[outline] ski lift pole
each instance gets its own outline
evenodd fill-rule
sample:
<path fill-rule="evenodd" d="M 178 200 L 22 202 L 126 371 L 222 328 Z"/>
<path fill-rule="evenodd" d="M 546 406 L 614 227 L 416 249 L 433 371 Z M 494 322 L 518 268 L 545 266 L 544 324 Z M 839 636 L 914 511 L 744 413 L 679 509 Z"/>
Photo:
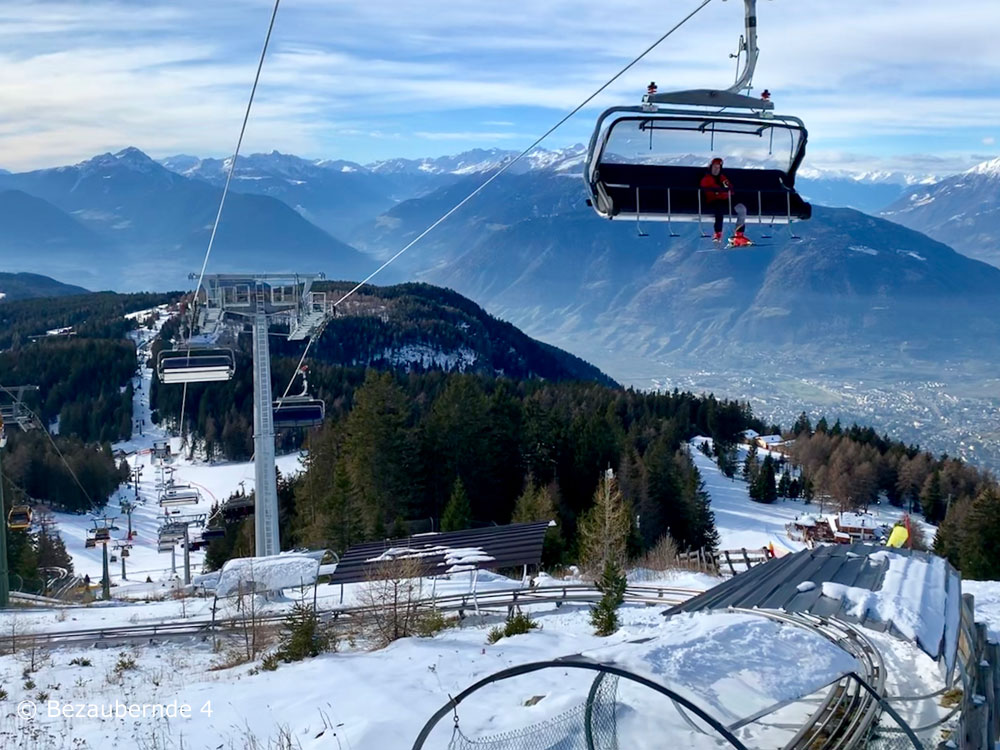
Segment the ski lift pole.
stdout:
<path fill-rule="evenodd" d="M 108 549 L 107 540 L 102 545 L 103 552 L 102 556 L 103 560 L 102 593 L 102 598 L 105 600 L 110 600 L 111 596 L 110 591 L 110 579 L 109 568 Z"/>
<path fill-rule="evenodd" d="M 121 577 L 123 581 L 127 580 L 126 571 L 126 559 L 124 555 L 124 548 L 120 551 L 121 571 Z"/>
<path fill-rule="evenodd" d="M 189 525 L 185 522 L 184 529 L 184 583 L 186 587 L 191 584 L 190 552 Z"/>
<path fill-rule="evenodd" d="M 9 605 L 9 576 L 7 554 L 7 533 L 6 524 L 0 531 L 0 609 L 6 609 Z M 4 508 L 3 489 L 3 477 L 2 466 L 0 466 L 0 516 L 3 515 Z"/>

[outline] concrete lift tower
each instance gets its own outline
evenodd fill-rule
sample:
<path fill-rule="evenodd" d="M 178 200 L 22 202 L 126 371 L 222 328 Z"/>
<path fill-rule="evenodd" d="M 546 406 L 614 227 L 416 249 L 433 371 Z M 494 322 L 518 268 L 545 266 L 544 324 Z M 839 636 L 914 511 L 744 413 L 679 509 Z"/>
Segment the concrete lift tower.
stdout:
<path fill-rule="evenodd" d="M 260 557 L 279 554 L 278 509 L 275 454 L 274 402 L 272 398 L 269 350 L 269 330 L 271 321 L 287 322 L 289 329 L 288 340 L 305 340 L 318 332 L 334 311 L 324 292 L 311 292 L 313 281 L 325 279 L 324 274 L 216 274 L 204 276 L 202 288 L 195 295 L 199 306 L 198 323 L 202 334 L 212 335 L 234 318 L 249 320 L 252 326 L 253 354 L 255 481 L 255 554 Z M 175 366 L 185 354 L 177 351 L 169 353 Z M 187 355 L 190 361 L 198 360 L 197 350 L 191 349 Z"/>

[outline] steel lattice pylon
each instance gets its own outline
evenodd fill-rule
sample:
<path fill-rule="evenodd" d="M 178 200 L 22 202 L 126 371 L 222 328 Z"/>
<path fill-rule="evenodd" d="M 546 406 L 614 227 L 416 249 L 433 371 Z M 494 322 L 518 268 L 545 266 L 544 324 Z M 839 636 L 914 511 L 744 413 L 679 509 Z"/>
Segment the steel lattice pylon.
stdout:
<path fill-rule="evenodd" d="M 196 297 L 199 308 L 198 321 L 203 334 L 217 333 L 226 323 L 227 315 L 249 319 L 252 325 L 253 353 L 255 500 L 255 555 L 270 556 L 280 553 L 278 521 L 278 507 L 269 351 L 270 320 L 278 318 L 289 323 L 289 340 L 303 340 L 313 335 L 322 327 L 331 310 L 324 293 L 311 291 L 312 282 L 326 278 L 323 274 L 218 274 L 205 276 Z"/>

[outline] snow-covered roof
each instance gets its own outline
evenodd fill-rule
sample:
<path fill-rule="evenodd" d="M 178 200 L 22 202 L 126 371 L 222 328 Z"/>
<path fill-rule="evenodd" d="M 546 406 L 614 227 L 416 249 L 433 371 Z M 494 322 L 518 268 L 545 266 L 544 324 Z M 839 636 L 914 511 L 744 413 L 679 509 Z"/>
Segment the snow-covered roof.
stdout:
<path fill-rule="evenodd" d="M 875 516 L 869 513 L 845 512 L 839 513 L 839 526 L 842 528 L 852 528 L 875 529 L 883 525 Z"/>
<path fill-rule="evenodd" d="M 319 568 L 319 561 L 310 555 L 295 553 L 286 553 L 270 557 L 238 558 L 227 561 L 221 571 L 215 590 L 217 596 L 223 597 L 238 593 L 242 589 L 258 592 L 275 591 L 307 585 L 315 583 Z"/>
<path fill-rule="evenodd" d="M 417 535 L 399 539 L 365 543 L 352 547 L 343 555 L 331 580 L 335 584 L 361 582 L 378 575 L 379 568 L 397 560 L 410 560 L 419 563 L 405 572 L 419 576 L 435 576 L 484 568 L 519 567 L 523 565 L 536 565 L 540 563 L 544 537 L 550 521 L 503 525 L 452 532 Z"/>
<path fill-rule="evenodd" d="M 742 432 L 743 437 L 750 439 L 754 439 L 759 437 L 759 433 L 752 429 L 748 429 Z"/>
<path fill-rule="evenodd" d="M 932 658 L 941 660 L 947 674 L 951 674 L 957 651 L 961 581 L 957 571 L 945 560 L 932 554 L 903 549 L 890 552 L 876 545 L 859 543 L 851 545 L 823 545 L 759 565 L 715 588 L 710 599 L 705 594 L 694 598 L 670 611 L 685 611 L 765 606 L 791 612 L 803 612 L 855 622 L 874 630 L 885 631 L 914 643 Z M 796 587 L 806 580 L 818 585 L 803 590 Z M 851 581 L 849 587 L 839 581 Z"/>
<path fill-rule="evenodd" d="M 756 439 L 760 442 L 770 445 L 779 444 L 784 441 L 781 435 L 768 435 L 764 436 L 758 436 Z"/>

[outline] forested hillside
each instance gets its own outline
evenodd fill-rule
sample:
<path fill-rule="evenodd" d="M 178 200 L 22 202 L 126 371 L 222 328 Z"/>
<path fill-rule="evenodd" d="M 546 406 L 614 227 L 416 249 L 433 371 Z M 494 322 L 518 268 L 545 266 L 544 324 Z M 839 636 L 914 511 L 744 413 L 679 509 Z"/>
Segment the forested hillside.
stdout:
<path fill-rule="evenodd" d="M 16 301 L 0 304 L 0 385 L 9 390 L 0 391 L 0 402 L 10 403 L 13 385 L 37 385 L 38 391 L 24 393 L 24 403 L 41 423 L 27 433 L 8 425 L 9 444 L 4 454 L 4 495 L 7 506 L 30 500 L 70 510 L 88 510 L 103 503 L 127 474 L 122 474 L 113 458 L 110 443 L 131 436 L 132 416 L 132 380 L 137 365 L 135 347 L 125 334 L 140 323 L 124 316 L 168 301 L 172 295 L 154 294 L 123 295 L 102 293 Z M 72 335 L 46 336 L 47 331 L 71 327 Z M 54 445 L 40 427 L 52 428 Z"/>
<path fill-rule="evenodd" d="M 474 373 L 490 377 L 503 376 L 514 380 L 587 381 L 615 386 L 614 381 L 592 365 L 564 351 L 528 337 L 512 325 L 492 317 L 472 301 L 448 289 L 422 284 L 405 284 L 387 287 L 367 286 L 345 303 L 312 346 L 307 363 L 311 394 L 326 401 L 328 413 L 340 417 L 350 405 L 353 391 L 362 383 L 365 367 L 413 373 L 440 372 Z M 185 399 L 183 387 L 163 386 L 154 377 L 151 394 L 155 420 L 178 425 L 183 402 L 186 427 L 208 455 L 243 461 L 252 454 L 252 369 L 249 335 L 240 335 L 236 356 L 236 376 L 227 383 L 189 385 Z M 302 352 L 303 344 L 272 336 L 271 347 L 273 396 L 283 394 Z M 166 322 L 153 352 L 182 340 L 180 317 Z M 354 285 L 330 281 L 314 287 L 336 300 Z M 302 441 L 299 433 L 280 434 L 278 447 L 295 448 Z"/>
<path fill-rule="evenodd" d="M 742 428 L 766 429 L 744 405 L 686 393 L 652 394 L 582 382 L 553 383 L 445 373 L 379 373 L 370 369 L 362 382 L 338 400 L 340 407 L 321 429 L 309 434 L 307 471 L 282 494 L 282 545 L 325 545 L 341 551 L 354 542 L 397 534 L 431 518 L 436 528 L 551 518 L 559 522 L 557 537 L 546 546 L 548 563 L 575 560 L 577 519 L 590 505 L 601 473 L 610 467 L 618 471 L 622 490 L 638 520 L 631 538 L 634 553 L 645 549 L 669 532 L 681 548 L 713 547 L 716 543 L 714 524 L 701 481 L 682 443 L 695 434 L 709 434 L 731 443 Z M 233 532 L 216 546 L 211 559 L 220 563 L 241 538 Z"/>

